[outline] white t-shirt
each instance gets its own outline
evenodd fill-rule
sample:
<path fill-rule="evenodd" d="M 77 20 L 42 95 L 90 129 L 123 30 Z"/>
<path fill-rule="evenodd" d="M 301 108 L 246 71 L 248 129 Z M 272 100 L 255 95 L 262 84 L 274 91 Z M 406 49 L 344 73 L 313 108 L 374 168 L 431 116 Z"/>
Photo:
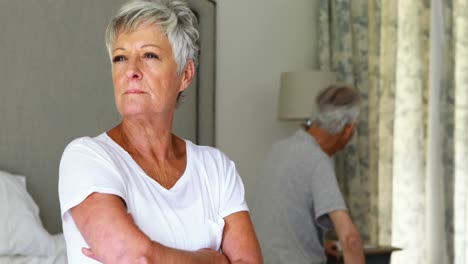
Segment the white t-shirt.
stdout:
<path fill-rule="evenodd" d="M 111 139 L 108 134 L 104 133 L 94 138 L 85 137 L 74 140 L 67 146 L 61 159 L 59 177 L 59 193 L 64 234 L 66 240 L 69 263 L 98 263 L 80 253 L 82 247 L 88 247 L 70 215 L 69 210 L 80 203 L 93 192 L 112 194 L 119 196 L 125 201 L 128 211 L 132 216 L 137 226 L 151 239 L 169 247 L 186 250 L 197 250 L 203 248 L 220 249 L 224 224 L 223 218 L 233 213 L 248 210 L 244 197 L 244 189 L 242 181 L 236 170 L 234 162 L 217 149 L 205 146 L 198 146 L 186 140 L 187 163 L 185 172 L 170 190 L 164 188 L 146 174 L 123 148 Z"/>

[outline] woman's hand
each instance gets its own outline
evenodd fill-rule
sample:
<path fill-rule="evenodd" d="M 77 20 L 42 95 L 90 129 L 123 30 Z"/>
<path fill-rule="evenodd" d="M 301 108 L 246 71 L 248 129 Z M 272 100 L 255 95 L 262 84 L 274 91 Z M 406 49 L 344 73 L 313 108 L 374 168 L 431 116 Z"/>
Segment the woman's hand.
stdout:
<path fill-rule="evenodd" d="M 102 262 L 94 253 L 90 248 L 82 248 L 82 253 L 86 256 L 95 260 L 99 262 Z"/>

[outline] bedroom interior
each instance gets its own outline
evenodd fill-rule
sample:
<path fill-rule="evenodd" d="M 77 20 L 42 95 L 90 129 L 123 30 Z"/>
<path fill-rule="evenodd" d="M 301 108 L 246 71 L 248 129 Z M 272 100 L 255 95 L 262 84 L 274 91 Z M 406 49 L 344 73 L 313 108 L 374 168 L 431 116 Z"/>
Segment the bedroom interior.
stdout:
<path fill-rule="evenodd" d="M 330 64 L 342 66 L 338 74 L 339 79 L 365 87 L 380 87 L 363 91 L 370 101 L 364 129 L 355 139 L 365 150 L 350 149 L 349 162 L 342 165 L 353 177 L 340 176 L 342 181 L 351 183 L 342 187 L 352 209 L 369 241 L 404 248 L 392 263 L 408 263 L 408 259 L 419 259 L 419 263 L 468 263 L 468 198 L 466 141 L 468 92 L 464 91 L 468 84 L 468 4 L 466 0 L 389 2 L 384 6 L 373 6 L 379 1 L 354 1 L 352 7 L 343 0 L 331 10 L 327 4 L 334 1 L 285 0 L 189 0 L 194 6 L 197 2 L 208 4 L 211 15 L 198 14 L 208 24 L 200 30 L 211 35 L 211 46 L 205 47 L 206 65 L 201 65 L 197 84 L 204 89 L 191 88 L 179 112 L 192 116 L 188 122 L 179 122 L 181 134 L 195 142 L 216 146 L 233 159 L 245 185 L 247 202 L 253 201 L 258 194 L 249 191 L 270 144 L 298 130 L 299 121 L 280 121 L 277 117 L 281 73 L 309 70 L 329 70 Z M 49 247 L 37 249 L 42 252 L 61 251 L 60 239 L 61 225 L 57 190 L 58 166 L 61 153 L 71 139 L 85 135 L 96 135 L 117 123 L 119 118 L 114 106 L 109 63 L 104 44 L 104 28 L 109 17 L 124 0 L 86 1 L 0 1 L 0 49 L 3 59 L 0 63 L 1 94 L 0 99 L 0 169 L 11 187 L 8 191 L 20 194 L 34 226 L 43 225 L 36 237 L 46 236 L 43 231 L 53 234 L 47 238 Z M 0 263 L 63 263 L 63 254 L 51 258 L 37 257 L 33 260 L 18 256 L 12 260 L 0 246 Z M 432 54 L 426 57 L 403 52 L 413 46 Z M 432 90 L 428 76 L 441 80 L 440 90 Z M 435 25 L 418 23 L 431 17 L 443 22 Z M 440 47 L 441 53 L 420 43 L 432 43 L 428 36 L 436 36 L 432 47 Z M 327 61 L 330 52 L 342 56 L 338 61 Z M 327 35 L 336 25 L 352 25 L 340 28 L 333 36 Z M 25 176 L 27 194 L 22 177 L 10 179 L 7 173 Z M 409 210 L 404 209 L 406 200 L 418 202 Z M 413 113 L 408 119 L 389 113 Z M 0 199 L 5 193 L 6 183 L 0 183 Z M 14 240 L 0 234 L 0 244 Z M 413 27 L 397 27 L 398 23 L 415 23 Z M 399 197 L 392 197 L 392 181 L 399 181 L 393 192 Z M 17 248 L 27 245 L 26 241 L 17 239 Z M 379 18 L 379 8 L 390 12 Z M 428 57 L 439 64 L 429 67 Z M 363 33 L 363 27 L 378 35 Z M 409 155 L 394 155 L 394 141 L 398 153 Z M 418 30 L 420 34 L 404 31 L 408 29 Z M 361 192 L 371 185 L 374 191 Z M 398 131 L 391 130 L 394 120 Z M 350 41 L 336 41 L 337 36 Z M 414 74 L 412 80 L 404 72 Z M 360 164 L 349 168 L 349 163 Z"/>

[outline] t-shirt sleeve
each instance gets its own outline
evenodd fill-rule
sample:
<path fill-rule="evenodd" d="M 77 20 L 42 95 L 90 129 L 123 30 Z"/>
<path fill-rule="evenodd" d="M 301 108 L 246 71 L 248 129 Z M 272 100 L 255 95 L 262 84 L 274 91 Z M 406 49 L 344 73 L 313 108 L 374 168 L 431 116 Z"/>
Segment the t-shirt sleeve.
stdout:
<path fill-rule="evenodd" d="M 311 183 L 311 190 L 315 213 L 315 220 L 320 227 L 326 230 L 332 229 L 333 227 L 332 223 L 327 213 L 338 210 L 347 210 L 346 206 L 337 182 L 333 166 L 331 160 L 322 159 L 317 165 L 313 174 L 313 180 Z"/>
<path fill-rule="evenodd" d="M 236 170 L 235 163 L 224 155 L 222 155 L 224 171 L 221 176 L 222 177 L 220 189 L 220 216 L 223 218 L 233 213 L 241 211 L 248 211 L 248 207 L 245 200 L 245 192 L 243 183 L 241 178 Z"/>
<path fill-rule="evenodd" d="M 95 192 L 117 195 L 125 200 L 125 190 L 123 181 L 103 151 L 94 143 L 88 138 L 82 138 L 74 141 L 68 145 L 63 154 L 61 159 L 59 171 L 59 195 L 62 217 L 64 220 L 66 218 L 70 209 L 78 205 L 82 202 L 91 194 Z"/>

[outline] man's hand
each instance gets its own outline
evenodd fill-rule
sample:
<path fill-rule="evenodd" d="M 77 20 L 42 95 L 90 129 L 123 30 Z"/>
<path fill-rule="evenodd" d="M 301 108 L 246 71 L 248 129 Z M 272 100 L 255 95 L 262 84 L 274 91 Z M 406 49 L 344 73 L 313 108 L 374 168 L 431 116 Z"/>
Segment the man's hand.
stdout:
<path fill-rule="evenodd" d="M 338 251 L 337 241 L 331 240 L 325 240 L 324 243 L 324 248 L 326 255 L 330 256 L 334 258 L 339 261 L 340 257 L 339 250 Z"/>

